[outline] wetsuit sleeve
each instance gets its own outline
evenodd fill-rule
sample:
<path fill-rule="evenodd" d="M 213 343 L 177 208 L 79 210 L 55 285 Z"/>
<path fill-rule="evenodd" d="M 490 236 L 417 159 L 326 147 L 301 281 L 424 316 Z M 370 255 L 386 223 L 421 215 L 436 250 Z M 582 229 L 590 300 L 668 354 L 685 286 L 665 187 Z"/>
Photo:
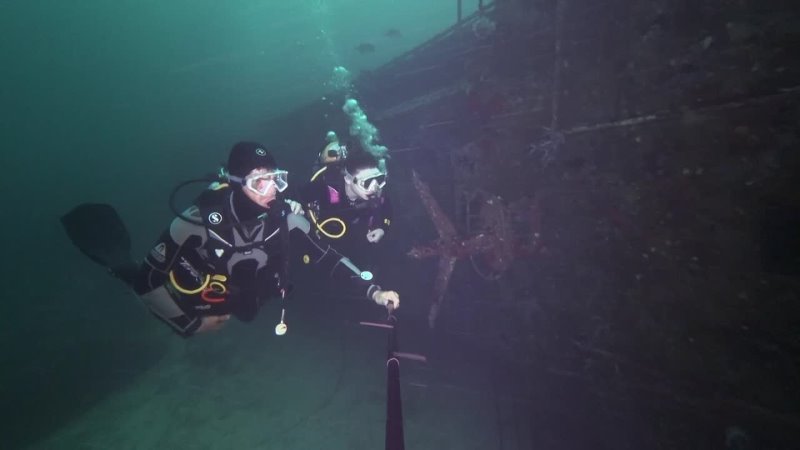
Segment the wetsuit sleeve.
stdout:
<path fill-rule="evenodd" d="M 377 219 L 373 225 L 373 229 L 376 228 L 381 228 L 387 232 L 391 224 L 393 216 L 393 211 L 392 207 L 391 202 L 388 196 L 384 196 L 381 203 L 377 209 L 375 219 Z"/>
<path fill-rule="evenodd" d="M 169 280 L 169 272 L 178 261 L 183 258 L 192 260 L 203 259 L 199 253 L 206 239 L 206 230 L 202 225 L 190 223 L 180 218 L 175 218 L 168 229 L 164 231 L 158 241 L 149 252 L 141 266 L 133 289 L 152 313 L 179 334 L 185 337 L 191 335 L 202 323 L 201 317 L 193 314 L 187 314 L 176 302 L 168 288 Z M 187 210 L 184 215 L 194 218 L 199 222 L 199 211 L 195 206 Z"/>
<path fill-rule="evenodd" d="M 367 272 L 363 272 L 348 258 L 338 252 L 329 245 L 324 245 L 310 235 L 311 225 L 306 219 L 301 216 L 290 214 L 288 219 L 291 244 L 295 247 L 293 254 L 299 253 L 303 259 L 307 259 L 309 264 L 314 264 L 316 268 L 334 278 L 348 280 L 348 284 L 354 295 L 364 295 L 367 299 L 372 299 L 372 295 L 381 288 L 372 279 L 371 275 L 367 278 Z"/>

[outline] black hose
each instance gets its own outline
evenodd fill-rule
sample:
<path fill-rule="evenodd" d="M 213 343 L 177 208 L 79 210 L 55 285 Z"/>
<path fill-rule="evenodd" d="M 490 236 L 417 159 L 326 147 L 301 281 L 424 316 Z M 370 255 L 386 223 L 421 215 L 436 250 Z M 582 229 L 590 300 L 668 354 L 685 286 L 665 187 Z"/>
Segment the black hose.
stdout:
<path fill-rule="evenodd" d="M 387 407 L 385 441 L 385 450 L 404 450 L 404 440 L 402 406 L 402 402 L 400 384 L 400 366 L 398 358 L 395 355 L 398 349 L 397 336 L 397 320 L 391 311 L 387 321 L 392 327 L 389 332 L 387 347 Z"/>
<path fill-rule="evenodd" d="M 206 184 L 218 181 L 218 177 L 214 176 L 214 177 L 209 176 L 209 177 L 198 179 L 193 179 L 182 182 L 175 186 L 171 192 L 169 198 L 169 206 L 172 212 L 179 218 L 189 223 L 197 225 L 204 225 L 203 219 L 198 219 L 186 216 L 175 206 L 175 198 L 178 192 L 187 185 L 202 183 Z"/>

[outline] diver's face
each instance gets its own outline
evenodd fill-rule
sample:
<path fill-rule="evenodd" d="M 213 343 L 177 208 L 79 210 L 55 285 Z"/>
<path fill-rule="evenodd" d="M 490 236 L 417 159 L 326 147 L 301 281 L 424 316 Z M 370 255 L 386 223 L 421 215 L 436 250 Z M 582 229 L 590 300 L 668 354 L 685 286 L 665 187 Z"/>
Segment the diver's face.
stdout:
<path fill-rule="evenodd" d="M 277 191 L 276 184 L 265 179 L 259 179 L 257 183 L 260 185 L 254 187 L 258 190 L 251 189 L 246 186 L 241 187 L 244 193 L 249 199 L 263 208 L 268 208 L 269 203 L 276 199 Z M 271 172 L 271 169 L 263 168 L 258 168 L 250 172 L 245 178 L 246 179 Z"/>
<path fill-rule="evenodd" d="M 340 160 L 342 155 L 342 149 L 338 142 L 334 142 L 326 146 L 320 156 L 320 161 L 324 164 L 328 164 L 336 162 Z"/>
<path fill-rule="evenodd" d="M 345 179 L 349 184 L 353 193 L 362 200 L 368 200 L 380 196 L 386 183 L 386 176 L 377 168 L 366 168 L 356 172 L 351 176 L 347 176 Z"/>

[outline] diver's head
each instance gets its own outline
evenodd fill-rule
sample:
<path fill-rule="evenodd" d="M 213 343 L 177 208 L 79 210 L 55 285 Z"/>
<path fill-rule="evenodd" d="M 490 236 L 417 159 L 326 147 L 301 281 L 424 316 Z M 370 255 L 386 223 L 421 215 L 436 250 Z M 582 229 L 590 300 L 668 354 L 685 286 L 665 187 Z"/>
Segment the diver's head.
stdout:
<path fill-rule="evenodd" d="M 233 146 L 229 155 L 227 167 L 228 181 L 240 185 L 241 192 L 249 199 L 263 208 L 268 208 L 270 203 L 276 199 L 278 192 L 283 192 L 288 186 L 287 178 L 288 172 L 279 168 L 275 159 L 265 146 L 254 142 L 239 142 Z"/>
<path fill-rule="evenodd" d="M 349 197 L 356 197 L 362 200 L 367 200 L 378 197 L 382 194 L 382 191 L 386 184 L 386 173 L 380 170 L 378 160 L 373 156 L 365 151 L 352 155 L 347 158 L 344 164 L 344 174 L 345 186 Z"/>
<path fill-rule="evenodd" d="M 347 155 L 347 146 L 339 143 L 337 140 L 326 144 L 325 146 L 319 154 L 319 162 L 326 165 L 346 159 Z"/>

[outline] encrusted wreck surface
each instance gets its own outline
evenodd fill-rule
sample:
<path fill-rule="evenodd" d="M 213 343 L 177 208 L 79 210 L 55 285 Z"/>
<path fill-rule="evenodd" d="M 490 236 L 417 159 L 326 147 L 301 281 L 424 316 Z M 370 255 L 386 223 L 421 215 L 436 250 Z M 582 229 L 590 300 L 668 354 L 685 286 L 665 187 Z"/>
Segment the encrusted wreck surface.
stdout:
<path fill-rule="evenodd" d="M 706 445 L 724 448 L 726 434 L 785 449 L 800 429 L 800 391 L 797 384 L 800 255 L 797 233 L 800 227 L 798 128 L 800 121 L 800 62 L 789 57 L 800 50 L 800 16 L 791 2 L 767 5 L 749 1 L 678 2 L 617 0 L 593 3 L 558 1 L 497 1 L 492 11 L 469 19 L 435 41 L 362 78 L 359 91 L 394 150 L 392 169 L 407 181 L 413 168 L 421 175 L 463 239 L 480 234 L 482 226 L 498 227 L 479 214 L 478 204 L 492 198 L 504 206 L 489 215 L 503 219 L 502 209 L 535 216 L 521 232 L 537 250 L 493 271 L 490 259 L 456 266 L 439 314 L 443 332 L 461 336 L 528 366 L 586 382 L 601 396 L 617 399 L 601 409 L 617 413 L 630 398 L 646 398 L 638 407 L 656 416 L 682 415 L 684 436 L 670 426 L 656 432 L 651 423 L 639 425 L 653 436 L 630 439 L 627 445 L 652 448 Z M 432 237 L 425 213 L 411 207 L 397 225 Z M 420 204 L 411 185 L 394 186 L 396 204 Z M 414 294 L 431 299 L 430 289 Z M 420 273 L 432 281 L 436 270 Z M 428 240 L 417 236 L 408 246 Z"/>
<path fill-rule="evenodd" d="M 745 444 L 768 448 L 790 448 L 800 437 L 800 389 L 798 385 L 800 302 L 800 207 L 798 133 L 800 118 L 800 60 L 789 56 L 800 52 L 800 16 L 793 2 L 620 0 L 602 2 L 497 0 L 494 5 L 399 59 L 358 79 L 358 96 L 390 149 L 391 194 L 398 211 L 392 238 L 398 280 L 404 280 L 405 314 L 427 316 L 431 302 L 439 305 L 436 335 L 485 349 L 519 367 L 528 388 L 527 429 L 536 430 L 520 448 L 614 448 L 722 448 Z M 500 257 L 482 257 L 469 264 L 454 264 L 459 255 L 438 239 L 430 217 L 412 182 L 412 170 L 417 172 L 452 225 L 456 243 L 481 234 L 513 236 L 513 251 L 499 246 Z M 404 260 L 409 249 L 426 247 L 430 255 L 443 256 L 440 263 Z M 302 115 L 321 118 L 339 107 L 312 104 Z M 321 133 L 329 124 L 310 120 L 309 132 Z"/>

